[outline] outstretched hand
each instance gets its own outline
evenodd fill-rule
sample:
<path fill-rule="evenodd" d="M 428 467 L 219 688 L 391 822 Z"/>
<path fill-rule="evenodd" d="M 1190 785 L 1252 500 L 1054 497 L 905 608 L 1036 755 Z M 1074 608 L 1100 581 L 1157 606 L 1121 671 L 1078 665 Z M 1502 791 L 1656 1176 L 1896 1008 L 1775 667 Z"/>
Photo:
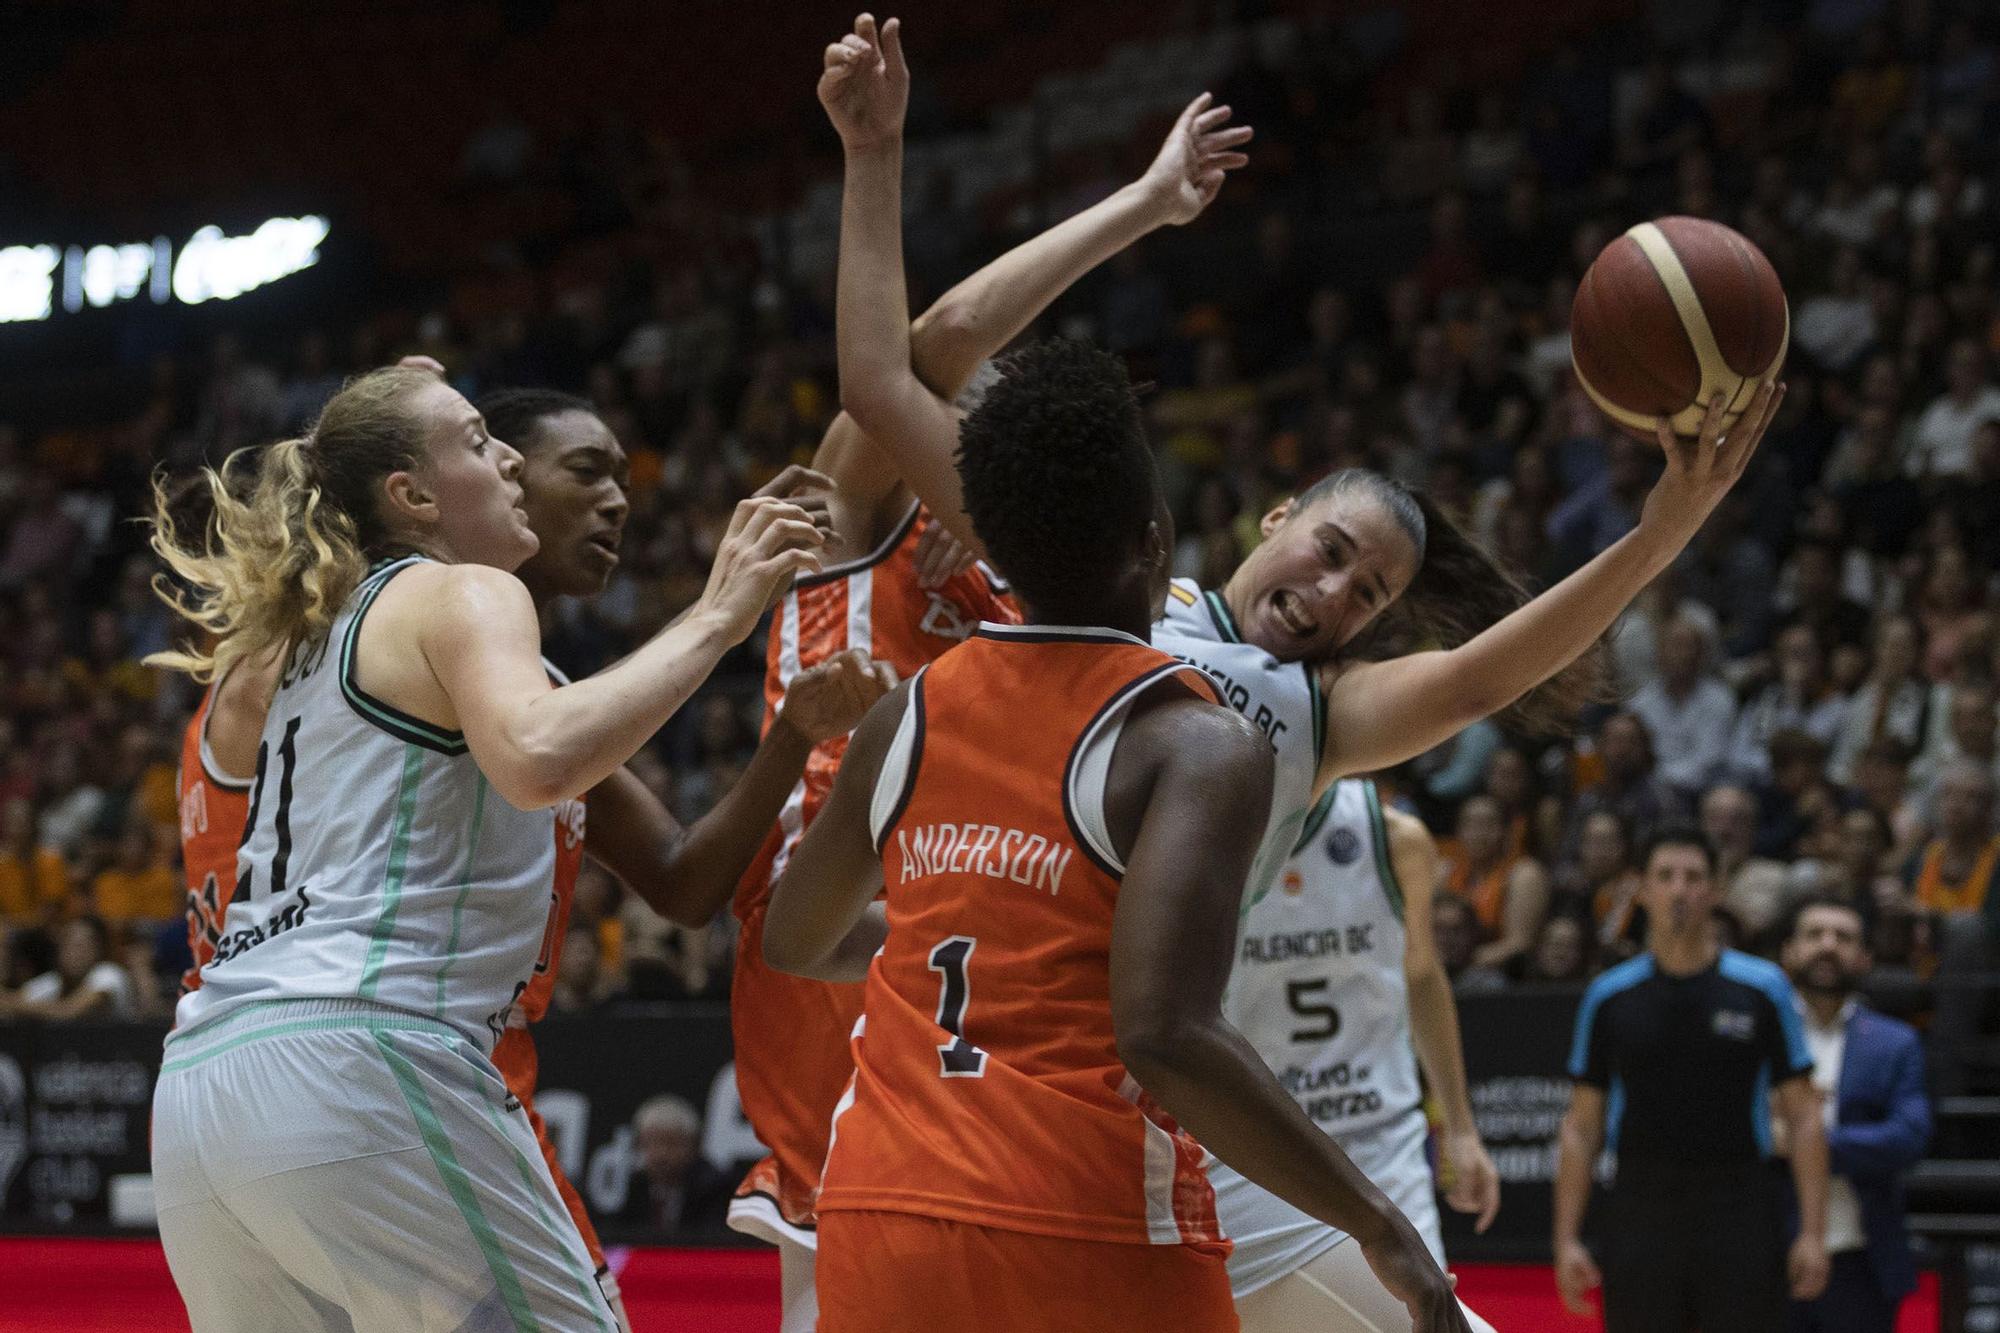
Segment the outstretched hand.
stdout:
<path fill-rule="evenodd" d="M 1232 111 L 1228 106 L 1212 107 L 1212 95 L 1204 91 L 1182 111 L 1139 183 L 1161 210 L 1166 224 L 1181 225 L 1197 217 L 1216 197 L 1229 171 L 1245 166 L 1249 158 L 1237 149 L 1251 139 L 1253 132 L 1250 126 L 1228 126 Z"/>
<path fill-rule="evenodd" d="M 873 16 L 864 12 L 856 18 L 853 32 L 825 49 L 817 95 L 849 152 L 894 142 L 902 133 L 909 88 L 909 75 L 900 43 L 900 20 L 892 17 L 878 29 Z"/>
<path fill-rule="evenodd" d="M 1718 392 L 1710 401 L 1698 435 L 1692 440 L 1676 435 L 1665 417 L 1655 422 L 1656 437 L 1666 457 L 1666 469 L 1645 502 L 1641 524 L 1666 524 L 1685 541 L 1691 537 L 1742 475 L 1783 400 L 1786 386 L 1775 380 L 1763 382 L 1745 411 L 1725 426 L 1724 410 L 1728 395 Z"/>

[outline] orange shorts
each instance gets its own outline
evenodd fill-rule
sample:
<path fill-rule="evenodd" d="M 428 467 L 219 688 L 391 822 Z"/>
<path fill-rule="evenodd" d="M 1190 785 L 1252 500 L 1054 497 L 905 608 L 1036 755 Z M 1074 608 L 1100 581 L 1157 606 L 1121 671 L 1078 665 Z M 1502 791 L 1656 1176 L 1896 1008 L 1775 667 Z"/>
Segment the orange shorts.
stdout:
<path fill-rule="evenodd" d="M 497 1044 L 492 1057 L 509 1090 L 520 1102 L 527 1115 L 557 1188 L 586 1245 L 596 1271 L 601 1274 L 607 1267 L 601 1244 L 582 1199 L 563 1171 L 543 1120 L 534 1107 L 533 1096 L 538 1078 L 538 1057 L 529 1027 L 507 1027 Z"/>
<path fill-rule="evenodd" d="M 1179 1333 L 1235 1333 L 1239 1328 L 1226 1269 L 1227 1247 L 1128 1244 L 1044 1236 L 902 1213 L 838 1210 L 821 1213 L 816 1275 L 820 1333 L 1056 1333 L 1119 1328 L 1175 1330 Z"/>
<path fill-rule="evenodd" d="M 862 984 L 833 984 L 778 972 L 763 963 L 761 941 L 764 914 L 761 907 L 742 918 L 731 1001 L 736 1080 L 743 1111 L 770 1154 L 741 1182 L 729 1212 L 732 1228 L 777 1243 L 780 1239 L 813 1245 L 813 1210 L 829 1143 L 831 1118 L 853 1075 L 851 1035 L 862 1008 Z"/>

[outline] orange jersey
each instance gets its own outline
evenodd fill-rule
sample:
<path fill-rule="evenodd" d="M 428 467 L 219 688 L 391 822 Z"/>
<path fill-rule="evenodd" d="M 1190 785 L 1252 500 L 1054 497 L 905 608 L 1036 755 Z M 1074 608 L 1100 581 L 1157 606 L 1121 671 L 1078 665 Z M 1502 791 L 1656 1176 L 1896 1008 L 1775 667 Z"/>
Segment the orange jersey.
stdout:
<path fill-rule="evenodd" d="M 192 963 L 181 979 L 182 994 L 200 986 L 200 969 L 213 958 L 224 915 L 235 888 L 237 852 L 247 821 L 252 781 L 220 774 L 206 745 L 206 725 L 216 688 L 212 683 L 185 731 L 177 779 L 180 838 L 187 890 L 186 905 L 188 939 Z"/>
<path fill-rule="evenodd" d="M 860 1012 L 861 986 L 831 984 L 773 971 L 763 962 L 761 934 L 770 889 L 805 829 L 825 802 L 847 742 L 844 736 L 820 744 L 736 893 L 733 909 L 741 923 L 730 998 L 737 1078 L 743 1108 L 772 1157 L 750 1174 L 732 1211 L 732 1223 L 748 1221 L 745 1207 L 757 1213 L 759 1235 L 783 1234 L 810 1244 L 813 1196 L 827 1148 L 827 1126 L 852 1069 L 846 1041 Z M 968 570 L 933 591 L 919 588 L 914 552 L 927 514 L 915 503 L 893 532 L 871 555 L 798 580 L 771 617 L 765 684 L 767 728 L 795 675 L 850 648 L 862 649 L 907 677 L 966 639 L 981 620 L 1018 623 L 1019 610 L 1001 585 L 982 569 Z"/>
<path fill-rule="evenodd" d="M 1103 789 L 1119 727 L 1132 701 L 1169 678 L 1211 703 L 1217 696 L 1200 671 L 1116 631 L 1025 626 L 986 629 L 918 677 L 872 804 L 886 890 L 889 934 L 865 981 L 865 1017 L 852 1036 L 856 1075 L 836 1117 L 818 1204 L 822 1215 L 850 1209 L 908 1213 L 1006 1230 L 1098 1241 L 1224 1247 L 1200 1148 L 1137 1085 L 1117 1055 L 1110 1001 L 1110 951 L 1122 871 L 1103 825 Z"/>

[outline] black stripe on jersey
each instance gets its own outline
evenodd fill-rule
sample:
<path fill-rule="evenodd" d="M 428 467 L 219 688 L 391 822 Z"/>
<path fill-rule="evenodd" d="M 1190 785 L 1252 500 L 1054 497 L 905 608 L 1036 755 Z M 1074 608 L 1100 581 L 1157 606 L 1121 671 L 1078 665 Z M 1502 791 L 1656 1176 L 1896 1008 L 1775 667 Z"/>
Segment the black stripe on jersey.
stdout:
<path fill-rule="evenodd" d="M 923 699 L 923 681 L 928 665 L 913 676 L 906 706 L 913 711 L 913 732 L 910 757 L 902 788 L 889 816 L 882 825 L 880 839 L 875 842 L 875 851 L 879 856 L 890 832 L 901 820 L 913 795 L 921 762 L 925 737 L 925 715 Z"/>
<path fill-rule="evenodd" d="M 1113 711 L 1169 677 L 1186 674 L 1208 685 L 1208 680 L 1198 667 L 1176 660 L 1150 670 L 1119 689 L 1101 706 L 1079 733 L 1065 765 L 1061 791 L 1065 822 L 1075 844 L 1092 863 L 1116 880 L 1122 880 L 1124 869 L 1109 864 L 1095 849 L 1081 827 L 1071 800 L 1072 787 L 1085 745 L 1094 735 L 1100 725 Z M 1199 691 L 1190 689 L 1190 694 L 1199 699 L 1203 697 Z"/>
<path fill-rule="evenodd" d="M 1146 640 L 1119 630 L 1103 627 L 1078 627 L 1047 625 L 1012 625 L 983 621 L 975 631 L 973 637 L 1003 642 L 1024 643 L 1086 642 L 1150 646 Z"/>
<path fill-rule="evenodd" d="M 362 621 L 373 602 L 396 574 L 419 560 L 413 558 L 384 567 L 379 582 L 367 589 L 349 624 L 341 645 L 340 682 L 343 695 L 354 712 L 366 721 L 400 740 L 450 756 L 464 755 L 469 751 L 463 733 L 438 727 L 403 711 L 369 694 L 359 686 L 355 665 L 355 650 Z"/>
<path fill-rule="evenodd" d="M 862 557 L 823 568 L 818 574 L 802 575 L 795 578 L 792 588 L 801 589 L 825 585 L 880 564 L 888 558 L 907 537 L 918 519 L 921 509 L 920 502 L 913 500 L 908 511 L 885 540 L 872 551 Z"/>

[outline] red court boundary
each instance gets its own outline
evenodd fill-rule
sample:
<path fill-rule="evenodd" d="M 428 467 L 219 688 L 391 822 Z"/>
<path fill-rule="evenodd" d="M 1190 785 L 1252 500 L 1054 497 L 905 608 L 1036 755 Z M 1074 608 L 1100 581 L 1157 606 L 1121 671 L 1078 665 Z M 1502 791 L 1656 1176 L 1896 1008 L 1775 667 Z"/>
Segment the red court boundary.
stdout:
<path fill-rule="evenodd" d="M 158 1243 L 148 1240 L 0 1237 L 0 1274 L 4 1274 L 4 1297 L 0 1297 L 0 1333 L 71 1333 L 77 1331 L 185 1330 L 187 1326 Z M 613 1251 L 637 1333 L 700 1330 L 704 1333 L 769 1333 L 776 1328 L 779 1290 L 775 1252 L 761 1249 L 725 1250 L 637 1248 Z M 1457 1269 L 1462 1296 L 1502 1333 L 1591 1333 L 1598 1321 L 1568 1316 L 1556 1304 L 1550 1270 L 1537 1265 L 1465 1265 Z M 1919 1293 L 1906 1305 L 1898 1333 L 1933 1333 L 1939 1327 L 1935 1275 L 1925 1273 Z"/>

